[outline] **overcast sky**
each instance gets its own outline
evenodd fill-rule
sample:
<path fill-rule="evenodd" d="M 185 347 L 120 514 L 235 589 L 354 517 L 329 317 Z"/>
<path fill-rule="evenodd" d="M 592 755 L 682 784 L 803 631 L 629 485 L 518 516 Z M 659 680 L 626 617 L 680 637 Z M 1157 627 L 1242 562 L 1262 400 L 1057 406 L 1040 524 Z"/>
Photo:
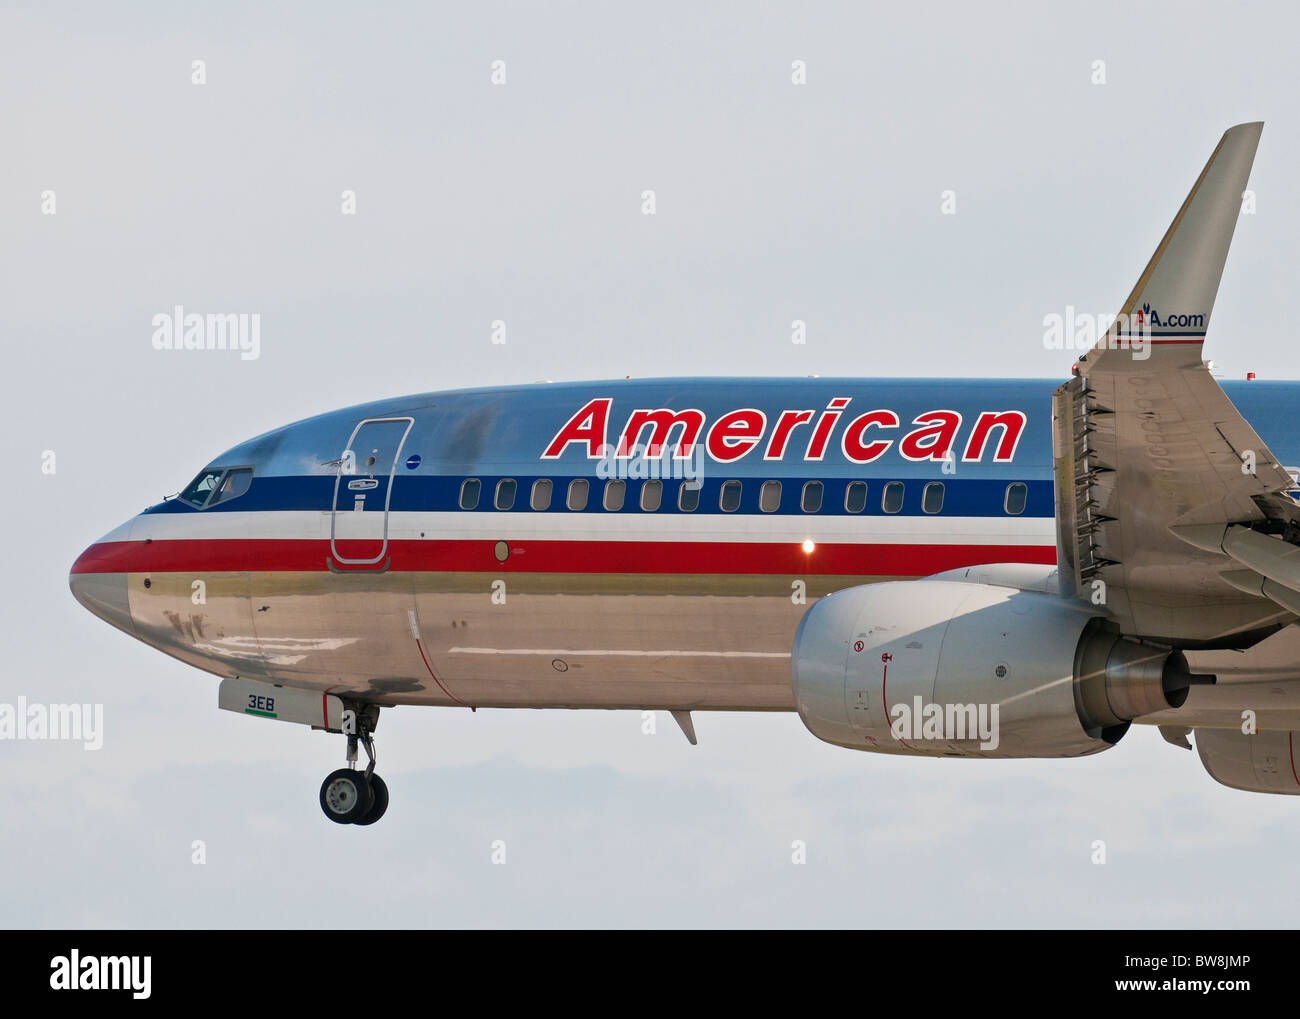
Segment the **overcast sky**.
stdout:
<path fill-rule="evenodd" d="M 1 446 L 10 465 L 0 699 L 104 704 L 105 746 L 1 741 L 0 924 L 48 926 L 438 925 L 1295 926 L 1297 801 L 1228 791 L 1150 729 L 1093 759 L 1058 762 L 910 761 L 823 745 L 792 715 L 696 715 L 700 746 L 690 748 L 666 714 L 648 737 L 636 712 L 388 710 L 378 735 L 393 808 L 371 829 L 332 827 L 315 802 L 320 779 L 341 763 L 341 739 L 216 710 L 216 678 L 173 661 L 92 618 L 69 595 L 66 571 L 84 546 L 186 481 L 215 454 L 261 431 L 343 404 L 440 388 L 635 375 L 1066 376 L 1073 353 L 1043 349 L 1045 314 L 1116 312 L 1226 126 L 1266 120 L 1252 179 L 1258 211 L 1240 220 L 1206 348 L 1227 376 L 1300 377 L 1289 307 L 1300 262 L 1300 71 L 1289 4 L 1090 3 L 1066 13 L 1044 4 L 685 4 L 270 4 L 0 4 L 0 292 L 7 373 Z M 153 350 L 151 318 L 174 307 L 261 314 L 261 357 Z M 807 322 L 807 344 L 790 343 L 791 320 Z M 791 865 L 793 840 L 807 842 L 807 865 Z M 355 191 L 357 215 L 340 214 L 342 191 Z M 507 343 L 489 342 L 495 319 L 507 321 Z M 507 842 L 506 866 L 489 860 L 496 839 Z M 656 215 L 641 215 L 644 190 L 656 191 Z M 1106 842 L 1108 863 L 1091 864 L 1094 840 Z M 805 61 L 807 84 L 791 83 L 793 61 Z M 202 839 L 208 862 L 191 863 L 191 842 Z"/>

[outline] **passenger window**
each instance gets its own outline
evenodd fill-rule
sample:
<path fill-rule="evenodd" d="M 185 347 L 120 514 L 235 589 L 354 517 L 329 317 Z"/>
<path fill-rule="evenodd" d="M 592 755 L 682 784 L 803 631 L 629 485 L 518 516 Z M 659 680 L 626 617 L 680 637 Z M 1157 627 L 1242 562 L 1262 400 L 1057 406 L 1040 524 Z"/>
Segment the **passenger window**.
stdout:
<path fill-rule="evenodd" d="M 548 509 L 552 499 L 552 481 L 548 479 L 539 479 L 533 483 L 530 500 L 531 508 L 536 511 L 544 511 Z"/>
<path fill-rule="evenodd" d="M 193 505 L 201 507 L 207 502 L 223 473 L 223 470 L 207 470 L 200 473 L 180 495 L 180 499 Z"/>
<path fill-rule="evenodd" d="M 643 511 L 654 512 L 660 508 L 662 501 L 662 482 L 657 480 L 649 480 L 642 483 L 640 495 L 640 506 Z"/>
<path fill-rule="evenodd" d="M 683 481 L 679 488 L 678 503 L 679 509 L 685 512 L 693 512 L 699 505 L 702 486 L 699 481 Z"/>
<path fill-rule="evenodd" d="M 760 488 L 760 510 L 765 513 L 771 513 L 777 511 L 780 506 L 782 486 L 780 481 L 765 481 Z"/>
<path fill-rule="evenodd" d="M 855 514 L 860 513 L 865 509 L 867 494 L 867 486 L 865 482 L 855 481 L 847 485 L 845 497 L 845 508 L 846 512 Z"/>
<path fill-rule="evenodd" d="M 821 481 L 810 481 L 804 485 L 801 497 L 801 510 L 806 513 L 818 513 L 822 506 L 824 490 Z"/>
<path fill-rule="evenodd" d="M 567 499 L 567 509 L 574 511 L 584 510 L 587 504 L 589 491 L 589 482 L 584 479 L 575 479 L 569 484 Z"/>
<path fill-rule="evenodd" d="M 241 468 L 228 471 L 210 501 L 209 505 L 227 502 L 244 494 L 250 488 L 253 471 L 249 468 Z"/>
<path fill-rule="evenodd" d="M 922 502 L 922 510 L 928 514 L 938 514 L 942 508 L 945 485 L 940 482 L 932 482 L 926 484 L 923 489 Z"/>
<path fill-rule="evenodd" d="M 495 494 L 495 506 L 497 510 L 511 510 L 514 504 L 517 488 L 517 482 L 513 479 L 503 479 L 497 483 Z"/>
<path fill-rule="evenodd" d="M 904 492 L 904 485 L 900 482 L 891 482 L 885 485 L 882 498 L 882 508 L 884 512 L 892 514 L 897 513 L 902 509 Z"/>
<path fill-rule="evenodd" d="M 472 510 L 476 508 L 480 499 L 481 485 L 480 480 L 471 478 L 464 481 L 461 486 L 459 502 L 461 510 Z"/>
<path fill-rule="evenodd" d="M 1022 514 L 1025 509 L 1027 501 L 1027 485 L 1023 483 L 1013 483 L 1007 486 L 1004 498 L 1004 509 L 1006 513 L 1013 515 Z"/>
<path fill-rule="evenodd" d="M 626 482 L 621 480 L 608 480 L 605 485 L 603 497 L 603 508 L 608 511 L 618 511 L 622 509 L 625 500 Z"/>
<path fill-rule="evenodd" d="M 741 482 L 733 480 L 723 483 L 720 494 L 719 507 L 725 512 L 735 512 L 740 506 L 742 490 Z"/>

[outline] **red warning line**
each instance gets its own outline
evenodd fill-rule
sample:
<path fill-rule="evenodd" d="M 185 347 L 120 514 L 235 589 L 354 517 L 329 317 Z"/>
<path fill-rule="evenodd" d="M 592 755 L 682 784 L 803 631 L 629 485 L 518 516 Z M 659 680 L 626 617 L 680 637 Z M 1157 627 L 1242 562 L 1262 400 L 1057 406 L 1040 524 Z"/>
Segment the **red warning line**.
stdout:
<path fill-rule="evenodd" d="M 882 675 L 882 704 L 885 714 L 885 724 L 893 738 L 909 749 L 913 749 L 903 738 L 893 735 L 891 720 L 887 698 L 887 678 L 888 662 L 893 659 L 893 654 L 885 653 L 882 657 L 883 668 Z"/>
<path fill-rule="evenodd" d="M 450 698 L 458 704 L 465 704 L 447 689 L 441 682 L 434 673 L 422 647 L 421 640 L 417 637 L 415 641 L 422 658 L 431 677 L 440 689 Z"/>
<path fill-rule="evenodd" d="M 886 656 L 881 656 L 884 663 L 882 675 L 882 708 L 884 712 L 884 720 L 887 728 L 889 724 L 889 715 L 887 697 L 887 673 L 888 665 Z"/>

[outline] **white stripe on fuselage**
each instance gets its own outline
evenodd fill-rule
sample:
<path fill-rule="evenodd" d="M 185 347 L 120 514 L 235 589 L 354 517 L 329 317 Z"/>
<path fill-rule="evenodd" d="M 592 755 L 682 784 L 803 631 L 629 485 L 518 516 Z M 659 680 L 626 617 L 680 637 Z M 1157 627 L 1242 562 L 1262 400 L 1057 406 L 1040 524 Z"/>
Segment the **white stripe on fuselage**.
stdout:
<path fill-rule="evenodd" d="M 473 512 L 396 512 L 389 514 L 389 540 L 547 540 L 621 542 L 735 542 L 800 543 L 808 539 L 821 543 L 951 545 L 978 544 L 1055 546 L 1055 520 L 1041 517 L 975 517 L 895 515 L 827 516 L 685 514 Z M 331 529 L 331 511 L 264 511 L 144 515 L 135 519 L 130 540 L 240 539 L 329 540 Z M 123 540 L 110 535 L 104 540 Z"/>
<path fill-rule="evenodd" d="M 512 649 L 469 647 L 450 647 L 447 652 L 451 654 L 487 655 L 540 656 L 558 658 L 581 656 L 608 657 L 641 657 L 744 658 L 789 659 L 790 652 L 709 651 L 705 650 L 639 650 Z"/>

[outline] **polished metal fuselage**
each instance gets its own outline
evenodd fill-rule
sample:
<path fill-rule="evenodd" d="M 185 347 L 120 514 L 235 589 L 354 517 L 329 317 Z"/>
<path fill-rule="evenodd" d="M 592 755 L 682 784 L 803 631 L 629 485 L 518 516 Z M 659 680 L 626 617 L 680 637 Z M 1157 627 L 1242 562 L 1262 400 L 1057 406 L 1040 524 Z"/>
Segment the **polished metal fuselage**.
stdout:
<path fill-rule="evenodd" d="M 251 465 L 257 473 L 247 504 L 197 511 L 170 502 L 139 515 L 87 551 L 74 570 L 73 588 L 82 602 L 110 622 L 169 655 L 216 675 L 349 695 L 384 705 L 753 710 L 791 710 L 790 651 L 797 624 L 812 601 L 845 587 L 992 562 L 1054 563 L 1049 383 L 970 383 L 938 395 L 929 382 L 870 385 L 861 399 L 868 406 L 897 406 L 903 423 L 933 406 L 953 406 L 967 423 L 983 408 L 1023 407 L 1029 423 L 1014 462 L 964 464 L 947 473 L 939 462 L 882 461 L 863 466 L 829 455 L 822 462 L 759 459 L 710 466 L 713 485 L 732 477 L 744 480 L 747 500 L 766 479 L 784 479 L 787 499 L 774 514 L 747 504 L 737 513 L 601 511 L 532 510 L 522 480 L 518 506 L 465 512 L 452 505 L 399 505 L 416 478 L 445 487 L 463 478 L 555 478 L 558 499 L 564 480 L 586 475 L 599 485 L 589 460 L 572 454 L 539 463 L 543 444 L 592 390 L 540 387 L 540 398 L 519 390 L 439 394 L 348 409 L 256 438 L 212 462 Z M 841 381 L 748 380 L 723 391 L 719 406 L 766 405 L 769 424 L 784 406 L 822 407 L 841 393 L 857 397 L 867 384 Z M 341 465 L 364 422 L 409 421 L 400 443 L 358 474 L 385 503 L 382 518 L 371 509 L 355 514 Z M 1179 715 L 1189 724 L 1226 724 L 1240 709 L 1230 695 L 1233 670 L 1258 682 L 1259 663 L 1239 654 L 1215 666 L 1230 682 L 1195 694 Z M 826 479 L 829 504 L 850 480 L 866 479 L 873 502 L 863 514 L 799 512 L 798 493 L 809 477 Z M 703 405 L 716 383 L 649 385 L 626 402 L 633 407 Z M 959 509 L 994 485 L 999 504 L 991 509 L 928 515 L 920 509 L 920 486 L 942 478 Z M 1014 517 L 1000 512 L 1002 488 L 1023 481 L 1030 486 L 1030 511 Z M 382 519 L 382 539 L 346 552 L 345 528 Z M 891 478 L 910 486 L 903 512 L 884 513 L 876 501 Z M 1293 680 L 1279 678 L 1270 709 L 1295 717 L 1300 705 Z M 253 503 L 253 497 L 294 487 L 293 502 Z M 1045 486 L 1049 504 L 1033 503 Z"/>

